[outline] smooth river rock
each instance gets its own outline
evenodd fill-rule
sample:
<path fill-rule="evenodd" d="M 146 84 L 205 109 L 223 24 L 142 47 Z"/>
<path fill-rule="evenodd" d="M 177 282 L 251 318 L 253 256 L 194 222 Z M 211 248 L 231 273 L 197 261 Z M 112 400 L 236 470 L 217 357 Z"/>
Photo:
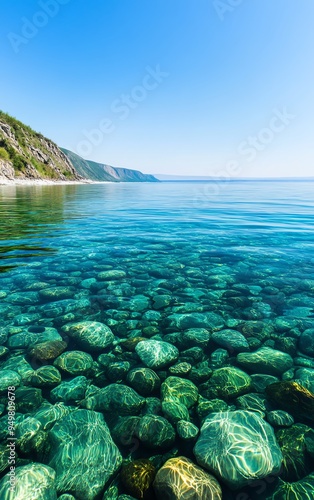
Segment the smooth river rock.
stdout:
<path fill-rule="evenodd" d="M 157 369 L 163 368 L 170 365 L 177 361 L 179 356 L 179 352 L 177 348 L 168 342 L 151 340 L 147 340 L 137 343 L 135 350 L 141 360 L 148 368 Z"/>
<path fill-rule="evenodd" d="M 293 366 L 293 359 L 289 354 L 267 347 L 263 347 L 252 353 L 240 353 L 237 357 L 237 361 L 240 366 L 255 373 L 262 373 L 276 376 L 281 375 Z"/>
<path fill-rule="evenodd" d="M 49 460 L 49 464 L 56 472 L 56 481 L 58 493 L 72 493 L 77 500 L 93 500 L 98 497 L 108 482 L 115 474 L 121 466 L 122 458 L 118 449 L 111 437 L 110 433 L 102 414 L 86 410 L 77 410 L 64 417 L 55 424 L 49 434 L 51 448 Z"/>
<path fill-rule="evenodd" d="M 112 345 L 114 338 L 114 336 L 110 328 L 106 325 L 102 323 L 94 321 L 80 321 L 82 322 L 71 323 L 63 326 L 62 329 L 63 332 L 75 340 L 80 346 L 88 351 L 92 352 L 96 351 L 100 351 Z"/>
<path fill-rule="evenodd" d="M 199 464 L 213 473 L 222 480 L 232 489 L 238 489 L 257 479 L 261 479 L 271 474 L 275 475 L 279 474 L 283 457 L 275 438 L 274 432 L 271 426 L 255 413 L 240 410 L 232 412 L 223 412 L 209 415 L 205 420 L 201 430 L 200 436 L 194 448 L 194 453 Z"/>
<path fill-rule="evenodd" d="M 186 457 L 180 456 L 168 460 L 159 470 L 153 484 L 157 500 L 222 500 L 222 494 L 220 486 L 217 480 L 211 475 L 203 470 Z"/>
<path fill-rule="evenodd" d="M 4 476 L 0 483 L 0 498 L 3 500 L 57 500 L 57 495 L 55 479 L 56 474 L 54 469 L 46 465 L 38 463 L 34 463 L 20 467 L 17 467 L 15 471 L 15 489 L 10 492 L 10 477 L 9 473 Z"/>

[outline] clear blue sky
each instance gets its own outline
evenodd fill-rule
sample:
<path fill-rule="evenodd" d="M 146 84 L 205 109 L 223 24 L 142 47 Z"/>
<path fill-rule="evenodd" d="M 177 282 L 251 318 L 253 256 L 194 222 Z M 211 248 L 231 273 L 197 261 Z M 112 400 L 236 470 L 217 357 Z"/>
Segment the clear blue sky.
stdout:
<path fill-rule="evenodd" d="M 13 115 L 63 146 L 93 160 L 154 173 L 257 177 L 314 175 L 313 121 L 314 117 L 314 32 L 313 28 L 314 4 L 311 0 L 53 0 L 1 0 L 0 54 L 1 58 L 0 108 Z"/>

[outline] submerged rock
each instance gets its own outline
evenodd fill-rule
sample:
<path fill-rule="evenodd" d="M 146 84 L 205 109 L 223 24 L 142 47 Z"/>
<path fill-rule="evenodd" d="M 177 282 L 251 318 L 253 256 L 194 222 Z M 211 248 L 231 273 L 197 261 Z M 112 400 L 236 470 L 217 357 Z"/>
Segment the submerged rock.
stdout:
<path fill-rule="evenodd" d="M 112 440 L 109 430 L 101 414 L 86 410 L 78 410 L 66 416 L 56 423 L 49 434 L 51 448 L 49 464 L 56 472 L 56 481 L 58 493 L 72 493 L 79 500 L 94 500 L 102 491 L 107 483 L 119 469 L 122 462 L 122 458 L 118 449 Z"/>
<path fill-rule="evenodd" d="M 314 357 L 314 328 L 310 328 L 303 331 L 299 339 L 299 347 L 301 352 L 309 356 L 310 356 Z"/>
<path fill-rule="evenodd" d="M 312 436 L 314 432 L 312 428 L 302 424 L 296 424 L 286 429 L 281 429 L 276 432 L 276 438 L 283 455 L 283 467 L 280 476 L 281 478 L 290 482 L 301 479 L 311 472 L 312 461 L 306 447 L 306 435 Z"/>
<path fill-rule="evenodd" d="M 0 393 L 8 392 L 8 387 L 17 387 L 20 385 L 21 381 L 21 376 L 16 372 L 12 370 L 6 369 L 1 369 L 0 372 Z"/>
<path fill-rule="evenodd" d="M 132 495 L 139 499 L 145 499 L 148 495 L 156 474 L 156 470 L 154 466 L 150 460 L 146 459 L 139 459 L 133 461 L 126 465 L 122 467 L 120 475 L 121 481 L 126 491 Z"/>
<path fill-rule="evenodd" d="M 203 385 L 200 389 L 201 394 L 209 399 L 216 398 L 228 400 L 245 394 L 251 390 L 252 381 L 249 375 L 240 369 L 232 367 L 226 367 L 215 370 L 212 376 L 207 383 Z"/>
<path fill-rule="evenodd" d="M 182 334 L 182 342 L 184 347 L 188 348 L 192 346 L 196 346 L 205 347 L 207 346 L 211 337 L 211 334 L 207 329 L 203 328 L 190 328 L 192 329 L 185 330 Z"/>
<path fill-rule="evenodd" d="M 86 408 L 98 411 L 110 412 L 121 416 L 134 415 L 138 415 L 145 403 L 145 399 L 138 394 L 134 389 L 122 384 L 113 384 L 101 389 L 94 395 L 89 397 L 85 400 Z"/>
<path fill-rule="evenodd" d="M 170 365 L 177 361 L 179 356 L 179 352 L 177 348 L 171 344 L 162 341 L 148 340 L 137 343 L 135 350 L 141 360 L 148 368 L 157 369 L 163 368 Z"/>
<path fill-rule="evenodd" d="M 131 386 L 134 389 L 142 396 L 148 396 L 160 387 L 160 383 L 161 383 L 160 379 L 156 373 L 152 370 L 148 368 L 135 368 L 128 373 L 127 377 L 127 381 Z"/>
<path fill-rule="evenodd" d="M 271 375 L 281 375 L 288 370 L 293 366 L 293 360 L 291 356 L 278 350 L 273 349 L 268 347 L 263 347 L 252 353 L 242 353 L 238 354 L 237 358 L 237 362 L 243 367 L 255 373 L 263 373 Z"/>
<path fill-rule="evenodd" d="M 197 402 L 198 396 L 198 390 L 194 383 L 189 380 L 183 379 L 179 377 L 175 377 L 171 376 L 164 381 L 161 386 L 161 396 L 164 402 L 172 402 L 170 401 L 178 402 L 182 404 L 188 408 L 190 408 Z"/>
<path fill-rule="evenodd" d="M 32 417 L 28 417 L 18 424 L 16 431 L 16 442 L 18 449 L 25 453 L 29 453 L 33 450 L 37 448 L 38 444 L 43 445 L 46 438 L 46 434 L 42 432 L 42 424 L 36 419 Z"/>
<path fill-rule="evenodd" d="M 50 392 L 50 397 L 53 402 L 61 401 L 67 404 L 77 403 L 84 399 L 85 393 L 88 383 L 87 378 L 83 376 L 79 376 L 74 378 L 70 381 L 65 381 L 61 383 Z"/>
<path fill-rule="evenodd" d="M 248 342 L 244 336 L 239 331 L 228 329 L 224 329 L 226 330 L 221 330 L 213 333 L 211 339 L 217 344 L 223 348 L 227 349 L 230 352 L 236 352 L 247 351 L 249 350 L 249 346 Z"/>
<path fill-rule="evenodd" d="M 179 437 L 183 440 L 188 441 L 195 441 L 199 433 L 199 430 L 197 426 L 190 422 L 185 420 L 181 420 L 177 422 L 176 429 Z"/>
<path fill-rule="evenodd" d="M 53 468 L 39 463 L 34 463 L 16 468 L 14 482 L 15 486 L 14 490 L 10 490 L 10 475 L 9 473 L 4 476 L 0 483 L 0 497 L 4 500 L 57 500 L 57 495 L 55 479 L 56 474 Z"/>
<path fill-rule="evenodd" d="M 86 353 L 82 351 L 69 351 L 65 352 L 55 359 L 54 364 L 56 367 L 67 373 L 71 375 L 81 375 L 88 372 L 91 368 L 93 364 L 93 359 L 90 354 Z"/>
<path fill-rule="evenodd" d="M 174 329 L 179 329 L 184 330 L 193 328 L 218 329 L 216 330 L 223 328 L 224 324 L 223 318 L 219 315 L 215 313 L 192 313 L 188 314 L 173 314 L 167 317 L 167 321 L 169 328 Z"/>
<path fill-rule="evenodd" d="M 212 472 L 226 483 L 232 489 L 237 489 L 244 486 L 257 479 L 261 479 L 271 474 L 279 474 L 283 457 L 275 438 L 274 432 L 270 425 L 256 414 L 251 412 L 239 410 L 232 412 L 225 412 L 209 415 L 202 426 L 200 436 L 194 448 L 194 453 L 199 464 Z"/>
<path fill-rule="evenodd" d="M 282 410 L 275 410 L 267 413 L 267 421 L 274 427 L 289 427 L 294 424 L 294 420 L 293 416 L 286 412 Z"/>
<path fill-rule="evenodd" d="M 266 500 L 313 500 L 314 482 L 314 472 L 306 477 L 299 481 L 291 483 L 280 480 L 278 487 L 275 490 Z"/>
<path fill-rule="evenodd" d="M 170 423 L 174 424 L 180 420 L 184 420 L 189 421 L 190 419 L 189 413 L 187 408 L 185 405 L 181 404 L 179 400 L 175 400 L 170 401 L 166 401 L 162 403 L 162 411 L 165 416 Z"/>
<path fill-rule="evenodd" d="M 164 418 L 159 416 L 153 415 L 145 415 L 140 421 L 136 430 L 136 434 L 139 439 L 144 446 L 150 449 L 157 450 L 165 450 L 171 448 L 174 442 L 175 438 L 175 433 L 174 429 L 170 423 Z"/>
<path fill-rule="evenodd" d="M 59 356 L 67 347 L 67 343 L 61 340 L 51 340 L 53 341 L 48 341 L 36 344 L 30 351 L 29 355 L 35 359 L 43 362 L 53 360 Z"/>
<path fill-rule="evenodd" d="M 222 494 L 220 486 L 217 480 L 211 475 L 196 465 L 190 460 L 183 456 L 170 459 L 159 469 L 154 482 L 154 488 L 157 500 L 186 500 L 190 499 L 197 500 L 222 500 Z"/>
<path fill-rule="evenodd" d="M 282 381 L 267 386 L 265 391 L 268 399 L 273 403 L 277 405 L 282 409 L 287 411 L 298 417 L 301 417 L 314 422 L 314 394 L 296 382 L 294 381 Z"/>
<path fill-rule="evenodd" d="M 52 387 L 60 384 L 61 380 L 61 375 L 59 371 L 53 366 L 43 366 L 35 371 L 31 378 L 31 384 L 36 387 Z"/>
<path fill-rule="evenodd" d="M 88 351 L 94 352 L 95 351 L 100 351 L 113 344 L 114 336 L 110 328 L 104 324 L 94 321 L 81 321 L 83 322 L 71 323 L 66 325 L 61 328 L 63 332 L 68 335 L 76 341 L 80 346 Z"/>

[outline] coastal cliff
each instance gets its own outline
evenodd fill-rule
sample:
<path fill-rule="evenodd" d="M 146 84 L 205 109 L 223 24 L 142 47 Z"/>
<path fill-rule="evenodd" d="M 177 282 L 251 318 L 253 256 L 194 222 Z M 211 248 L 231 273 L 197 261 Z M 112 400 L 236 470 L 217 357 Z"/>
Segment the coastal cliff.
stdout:
<path fill-rule="evenodd" d="M 78 174 L 85 178 L 95 181 L 125 182 L 159 182 L 159 180 L 152 175 L 142 173 L 142 172 L 125 168 L 111 166 L 106 164 L 98 163 L 93 161 L 85 160 L 76 154 L 63 148 L 62 150 L 74 166 Z"/>
<path fill-rule="evenodd" d="M 20 181 L 40 181 L 44 180 L 51 181 L 87 181 L 134 182 L 159 182 L 154 176 L 145 174 L 139 171 L 123 168 L 119 168 L 104 164 L 86 160 L 68 150 L 60 148 L 52 141 L 4 112 L 0 111 L 0 183 Z"/>
<path fill-rule="evenodd" d="M 36 132 L 21 122 L 0 111 L 0 179 L 9 180 L 41 180 L 46 179 L 64 181 L 68 180 L 75 181 L 83 180 L 77 172 L 67 157 L 54 142 L 46 138 L 41 134 Z"/>

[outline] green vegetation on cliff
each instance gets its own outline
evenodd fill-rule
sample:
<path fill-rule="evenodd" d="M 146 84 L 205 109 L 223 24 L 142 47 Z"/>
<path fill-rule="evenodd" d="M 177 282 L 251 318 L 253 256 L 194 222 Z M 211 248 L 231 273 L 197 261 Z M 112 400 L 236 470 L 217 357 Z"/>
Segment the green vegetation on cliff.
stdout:
<path fill-rule="evenodd" d="M 0 174 L 6 177 L 36 179 L 79 180 L 80 178 L 71 163 L 58 147 L 58 146 L 41 134 L 33 130 L 28 126 L 4 112 L 0 110 Z"/>

